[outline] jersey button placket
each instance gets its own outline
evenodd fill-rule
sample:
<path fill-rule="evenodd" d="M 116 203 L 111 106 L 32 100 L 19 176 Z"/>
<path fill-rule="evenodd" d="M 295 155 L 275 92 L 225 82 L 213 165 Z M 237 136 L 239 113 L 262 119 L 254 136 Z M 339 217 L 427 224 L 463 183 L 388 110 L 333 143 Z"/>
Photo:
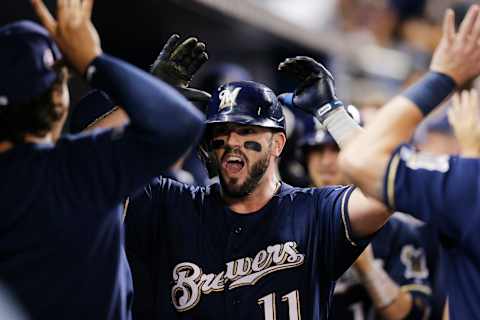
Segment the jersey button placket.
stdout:
<path fill-rule="evenodd" d="M 237 226 L 234 230 L 234 234 L 239 235 L 243 232 L 244 228 L 241 226 Z"/>

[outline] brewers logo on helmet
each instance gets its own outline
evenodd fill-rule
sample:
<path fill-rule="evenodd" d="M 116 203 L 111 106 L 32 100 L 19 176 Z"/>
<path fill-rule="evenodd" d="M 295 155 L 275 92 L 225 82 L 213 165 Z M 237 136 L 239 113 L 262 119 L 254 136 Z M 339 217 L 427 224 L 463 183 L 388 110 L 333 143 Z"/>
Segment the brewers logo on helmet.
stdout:
<path fill-rule="evenodd" d="M 273 91 L 264 85 L 250 81 L 233 82 L 220 86 L 214 94 L 208 107 L 207 114 L 207 125 L 224 123 L 234 123 L 244 125 L 253 125 L 280 130 L 285 132 L 285 119 L 281 105 Z"/>

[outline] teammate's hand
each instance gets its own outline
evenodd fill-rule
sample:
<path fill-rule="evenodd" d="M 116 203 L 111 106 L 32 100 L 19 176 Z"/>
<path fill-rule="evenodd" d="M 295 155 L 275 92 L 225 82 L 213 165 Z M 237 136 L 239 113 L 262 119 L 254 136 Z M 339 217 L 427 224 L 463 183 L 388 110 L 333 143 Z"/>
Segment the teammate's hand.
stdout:
<path fill-rule="evenodd" d="M 454 12 L 450 9 L 446 12 L 443 23 L 443 32 L 441 40 L 433 55 L 432 61 L 430 67 L 431 70 L 446 74 L 453 78 L 456 84 L 460 86 L 472 78 L 480 75 L 480 17 L 479 13 L 480 7 L 477 5 L 472 5 L 461 24 L 458 32 L 455 31 L 454 20 Z"/>
<path fill-rule="evenodd" d="M 457 139 L 459 142 L 461 149 L 461 155 L 467 157 L 473 157 L 477 158 L 480 157 L 480 124 L 478 92 L 474 88 L 470 91 L 463 91 L 461 94 L 457 93 L 453 96 L 453 107 L 448 112 L 449 121 L 453 128 Z"/>
<path fill-rule="evenodd" d="M 318 113 L 321 107 L 334 102 L 338 101 L 335 94 L 334 81 L 333 77 L 329 71 L 322 65 L 310 57 L 300 56 L 293 58 L 289 58 L 280 64 L 278 68 L 281 71 L 285 71 L 297 78 L 300 82 L 293 95 L 293 105 L 301 109 L 318 117 Z"/>
<path fill-rule="evenodd" d="M 32 0 L 33 7 L 40 21 L 49 32 L 71 65 L 82 75 L 85 73 L 86 69 L 93 59 L 102 53 L 99 36 L 91 21 L 91 16 L 93 0 L 57 0 L 57 20 L 54 19 L 42 1 L 43 0 Z"/>
<path fill-rule="evenodd" d="M 175 34 L 169 38 L 151 68 L 151 73 L 166 82 L 175 87 L 185 96 L 192 101 L 208 101 L 211 96 L 207 92 L 187 87 L 195 74 L 208 59 L 205 44 L 196 38 L 191 37 L 181 42 L 179 35 Z"/>
<path fill-rule="evenodd" d="M 353 267 L 358 271 L 362 273 L 367 272 L 368 272 L 375 262 L 374 258 L 373 251 L 371 244 L 367 246 L 363 252 L 357 259 L 353 264 Z"/>

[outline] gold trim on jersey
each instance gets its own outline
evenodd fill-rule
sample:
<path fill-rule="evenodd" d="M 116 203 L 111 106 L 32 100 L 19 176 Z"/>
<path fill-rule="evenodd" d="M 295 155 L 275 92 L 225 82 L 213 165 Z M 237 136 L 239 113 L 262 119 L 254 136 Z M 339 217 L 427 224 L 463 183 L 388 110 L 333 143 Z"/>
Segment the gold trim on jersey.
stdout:
<path fill-rule="evenodd" d="M 427 295 L 431 295 L 432 292 L 430 287 L 426 286 L 427 285 L 414 284 L 410 284 L 408 285 L 404 285 L 400 287 L 400 289 L 402 292 L 406 292 L 415 291 L 423 293 Z"/>
<path fill-rule="evenodd" d="M 387 183 L 387 196 L 388 206 L 393 209 L 395 208 L 395 180 L 397 171 L 399 164 L 400 159 L 400 155 L 397 153 L 393 158 L 390 164 L 390 166 L 388 170 Z"/>
<path fill-rule="evenodd" d="M 341 206 L 341 216 L 344 227 L 345 234 L 347 239 L 353 247 L 358 245 L 352 240 L 348 231 L 346 220 L 345 211 L 345 203 L 347 195 L 352 187 L 350 187 L 344 193 L 342 197 Z"/>

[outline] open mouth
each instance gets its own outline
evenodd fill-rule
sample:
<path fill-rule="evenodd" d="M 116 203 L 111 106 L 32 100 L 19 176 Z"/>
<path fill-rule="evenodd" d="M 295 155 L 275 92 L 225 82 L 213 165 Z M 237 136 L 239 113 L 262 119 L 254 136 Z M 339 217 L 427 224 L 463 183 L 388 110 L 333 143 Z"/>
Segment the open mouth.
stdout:
<path fill-rule="evenodd" d="M 238 173 L 244 168 L 245 164 L 245 160 L 240 155 L 236 154 L 228 154 L 223 157 L 222 164 L 223 169 L 229 174 L 236 174 Z"/>

